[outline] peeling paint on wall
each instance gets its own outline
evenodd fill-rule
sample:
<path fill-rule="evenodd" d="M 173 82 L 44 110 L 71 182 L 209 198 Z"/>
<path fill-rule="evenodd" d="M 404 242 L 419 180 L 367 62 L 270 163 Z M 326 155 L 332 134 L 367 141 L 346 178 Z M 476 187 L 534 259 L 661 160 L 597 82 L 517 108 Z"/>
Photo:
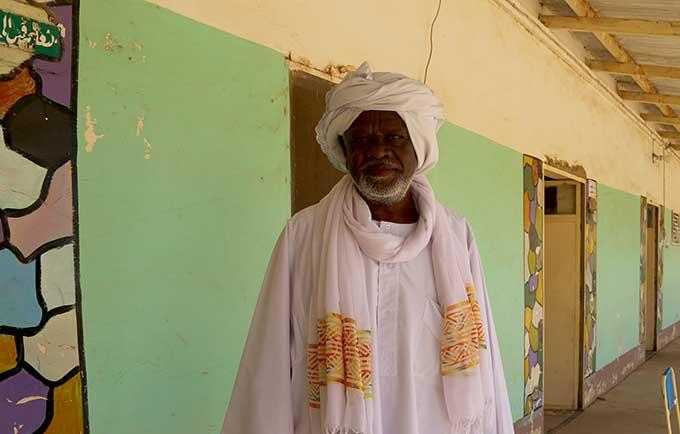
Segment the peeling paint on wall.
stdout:
<path fill-rule="evenodd" d="M 85 151 L 89 153 L 93 151 L 95 147 L 96 142 L 105 136 L 102 134 L 97 134 L 95 130 L 96 125 L 97 121 L 93 117 L 91 113 L 91 108 L 88 104 L 85 108 L 86 123 L 85 138 L 86 142 Z"/>
<path fill-rule="evenodd" d="M 151 149 L 152 147 L 150 142 L 145 138 L 144 139 L 144 143 L 145 147 L 144 158 L 146 160 L 150 160 L 151 158 Z"/>
<path fill-rule="evenodd" d="M 144 129 L 144 114 L 142 113 L 137 117 L 136 132 L 136 137 L 140 137 Z"/>
<path fill-rule="evenodd" d="M 576 176 L 583 178 L 587 178 L 587 174 L 585 168 L 581 165 L 577 163 L 570 163 L 567 161 L 558 159 L 557 157 L 546 156 L 546 163 L 551 166 L 555 168 L 559 169 Z"/>
<path fill-rule="evenodd" d="M 121 50 L 123 47 L 112 35 L 110 32 L 107 32 L 104 37 L 104 47 L 105 51 L 112 52 Z"/>

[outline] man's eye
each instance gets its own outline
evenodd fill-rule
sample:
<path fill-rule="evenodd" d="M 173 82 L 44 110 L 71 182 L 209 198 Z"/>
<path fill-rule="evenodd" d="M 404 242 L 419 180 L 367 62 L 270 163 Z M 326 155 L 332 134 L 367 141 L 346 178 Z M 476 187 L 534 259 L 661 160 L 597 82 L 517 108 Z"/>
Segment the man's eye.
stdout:
<path fill-rule="evenodd" d="M 399 135 L 390 135 L 389 134 L 388 139 L 393 140 L 399 140 L 403 139 L 403 136 Z"/>
<path fill-rule="evenodd" d="M 353 139 L 353 142 L 358 143 L 360 144 L 365 143 L 369 140 L 368 139 L 367 137 L 357 137 Z"/>

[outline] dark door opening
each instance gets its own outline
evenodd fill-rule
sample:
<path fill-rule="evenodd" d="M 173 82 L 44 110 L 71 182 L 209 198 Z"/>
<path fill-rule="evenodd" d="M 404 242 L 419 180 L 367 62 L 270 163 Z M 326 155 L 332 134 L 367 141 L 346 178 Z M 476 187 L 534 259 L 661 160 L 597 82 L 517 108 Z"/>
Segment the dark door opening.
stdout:
<path fill-rule="evenodd" d="M 647 205 L 647 244 L 646 248 L 647 252 L 646 270 L 645 305 L 644 319 L 645 323 L 645 349 L 648 354 L 657 350 L 657 293 L 658 289 L 657 274 L 658 262 L 657 253 L 658 251 L 659 211 L 658 207 L 651 205 Z"/>

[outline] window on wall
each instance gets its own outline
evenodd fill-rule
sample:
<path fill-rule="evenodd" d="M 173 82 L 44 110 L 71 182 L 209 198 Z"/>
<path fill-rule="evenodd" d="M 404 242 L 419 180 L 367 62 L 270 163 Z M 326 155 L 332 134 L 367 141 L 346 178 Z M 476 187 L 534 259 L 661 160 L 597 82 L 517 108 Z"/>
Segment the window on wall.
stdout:
<path fill-rule="evenodd" d="M 678 213 L 673 212 L 672 215 L 672 228 L 671 232 L 672 236 L 672 244 L 675 245 L 680 245 L 680 214 Z"/>
<path fill-rule="evenodd" d="M 563 184 L 556 186 L 546 186 L 545 193 L 546 215 L 572 215 L 576 213 L 577 195 L 576 185 L 568 184 Z"/>

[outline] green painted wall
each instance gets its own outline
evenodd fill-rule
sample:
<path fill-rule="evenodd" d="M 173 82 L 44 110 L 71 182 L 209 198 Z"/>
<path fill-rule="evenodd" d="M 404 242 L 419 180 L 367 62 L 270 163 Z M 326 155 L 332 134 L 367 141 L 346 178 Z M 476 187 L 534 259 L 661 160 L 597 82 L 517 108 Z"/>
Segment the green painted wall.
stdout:
<path fill-rule="evenodd" d="M 266 263 L 277 236 L 290 213 L 289 162 L 288 71 L 281 54 L 199 24 L 142 1 L 81 0 L 80 17 L 78 194 L 80 213 L 80 243 L 84 339 L 91 433 L 179 434 L 219 432 Z M 95 132 L 104 136 L 87 153 L 87 106 L 96 122 Z M 137 134 L 138 115 L 144 115 L 144 129 Z"/>
<path fill-rule="evenodd" d="M 639 308 L 640 286 L 639 282 L 640 244 L 640 197 L 602 185 L 598 189 L 598 205 L 597 288 L 597 342 L 596 369 L 600 369 L 637 345 L 639 340 Z"/>
<path fill-rule="evenodd" d="M 663 296 L 663 322 L 662 327 L 667 327 L 679 321 L 680 321 L 680 246 L 672 245 L 671 241 L 672 219 L 672 210 L 666 210 L 665 220 L 666 238 L 670 247 L 664 249 L 664 267 Z"/>
<path fill-rule="evenodd" d="M 523 211 L 523 186 L 522 155 L 476 134 L 447 123 L 442 128 L 439 135 L 440 147 L 440 161 L 429 177 L 440 201 L 447 207 L 466 217 L 473 227 L 482 258 L 496 326 L 498 333 L 514 420 L 523 417 L 524 373 L 524 338 L 523 321 L 524 299 L 523 272 L 524 264 Z"/>

